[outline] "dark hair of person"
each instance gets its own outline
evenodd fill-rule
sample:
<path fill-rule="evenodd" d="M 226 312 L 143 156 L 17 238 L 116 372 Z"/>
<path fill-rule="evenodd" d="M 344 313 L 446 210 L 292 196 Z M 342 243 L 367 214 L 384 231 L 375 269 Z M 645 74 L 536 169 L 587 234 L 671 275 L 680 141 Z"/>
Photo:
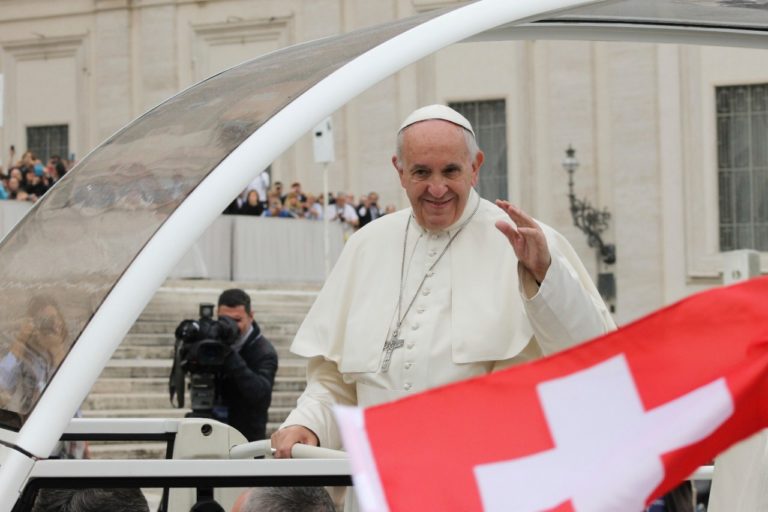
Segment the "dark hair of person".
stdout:
<path fill-rule="evenodd" d="M 332 499 L 326 489 L 322 487 L 260 487 L 252 489 L 248 498 L 240 512 L 336 512 Z"/>
<path fill-rule="evenodd" d="M 149 512 L 149 507 L 146 499 L 138 488 L 104 488 L 100 489 L 87 488 L 83 489 L 41 489 L 30 512 Z"/>
<path fill-rule="evenodd" d="M 241 289 L 228 289 L 221 293 L 218 300 L 218 306 L 225 306 L 233 308 L 240 306 L 244 306 L 246 313 L 250 315 L 251 313 L 251 300 L 248 294 Z"/>
<path fill-rule="evenodd" d="M 214 500 L 206 500 L 195 503 L 189 512 L 226 512 L 224 508 L 220 504 Z"/>

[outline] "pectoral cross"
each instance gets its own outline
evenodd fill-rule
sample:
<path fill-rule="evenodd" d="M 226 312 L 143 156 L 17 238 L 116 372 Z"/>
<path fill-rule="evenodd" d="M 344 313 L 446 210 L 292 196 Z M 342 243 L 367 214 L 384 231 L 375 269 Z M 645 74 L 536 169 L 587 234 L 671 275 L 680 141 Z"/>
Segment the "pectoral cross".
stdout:
<path fill-rule="evenodd" d="M 390 364 L 393 351 L 404 346 L 404 339 L 398 339 L 398 335 L 399 333 L 397 329 L 395 329 L 392 334 L 391 338 L 387 340 L 384 346 L 384 353 L 385 353 L 381 371 L 384 372 L 388 372 Z"/>

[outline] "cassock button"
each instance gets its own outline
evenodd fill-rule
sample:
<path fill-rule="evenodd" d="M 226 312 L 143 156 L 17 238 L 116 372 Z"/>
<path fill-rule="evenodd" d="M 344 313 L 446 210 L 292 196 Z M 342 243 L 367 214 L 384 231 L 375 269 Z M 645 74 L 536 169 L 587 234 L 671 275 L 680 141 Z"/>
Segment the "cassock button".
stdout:
<path fill-rule="evenodd" d="M 414 343 L 413 342 L 409 342 L 409 344 L 408 342 L 406 346 L 407 348 L 408 349 L 412 349 L 414 347 Z"/>
<path fill-rule="evenodd" d="M 421 306 L 419 306 L 416 311 L 417 311 L 418 314 L 423 314 L 425 311 L 425 307 Z"/>
<path fill-rule="evenodd" d="M 429 288 L 425 288 L 422 292 L 422 295 L 426 296 L 430 294 L 430 290 Z"/>
<path fill-rule="evenodd" d="M 417 323 L 415 323 L 411 326 L 412 330 L 417 330 L 419 328 L 419 324 Z"/>
<path fill-rule="evenodd" d="M 431 257 L 433 257 L 437 255 L 437 251 L 436 250 L 433 250 L 429 251 L 428 255 Z"/>
<path fill-rule="evenodd" d="M 410 369 L 413 365 L 413 363 L 412 362 L 408 362 L 406 363 L 405 364 L 405 369 Z"/>
<path fill-rule="evenodd" d="M 412 386 L 411 383 L 405 383 L 404 385 L 404 389 L 406 390 L 410 390 Z"/>

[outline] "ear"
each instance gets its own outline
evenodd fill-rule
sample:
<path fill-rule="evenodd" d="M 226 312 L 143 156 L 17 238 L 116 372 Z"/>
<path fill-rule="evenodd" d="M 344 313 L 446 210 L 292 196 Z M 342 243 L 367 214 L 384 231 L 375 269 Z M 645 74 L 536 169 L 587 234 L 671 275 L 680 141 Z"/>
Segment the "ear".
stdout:
<path fill-rule="evenodd" d="M 482 165 L 484 161 L 484 154 L 482 151 L 478 151 L 474 161 L 472 163 L 472 178 L 471 183 L 473 187 L 477 184 L 479 177 L 479 172 Z"/>
<path fill-rule="evenodd" d="M 403 168 L 400 164 L 396 155 L 393 155 L 391 160 L 393 166 L 396 170 L 400 179 L 402 185 L 403 182 L 404 174 L 404 172 Z"/>

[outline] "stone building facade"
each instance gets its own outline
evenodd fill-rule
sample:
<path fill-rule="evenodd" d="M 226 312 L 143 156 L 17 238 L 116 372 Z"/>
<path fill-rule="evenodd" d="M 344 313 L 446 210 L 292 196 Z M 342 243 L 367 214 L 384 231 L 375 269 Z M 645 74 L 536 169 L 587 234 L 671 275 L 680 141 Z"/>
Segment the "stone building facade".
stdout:
<path fill-rule="evenodd" d="M 719 109 L 719 90 L 737 96 L 768 81 L 768 53 L 760 50 L 629 43 L 549 41 L 456 44 L 382 81 L 334 114 L 336 162 L 330 167 L 330 188 L 357 194 L 377 190 L 386 204 L 407 205 L 390 163 L 397 125 L 414 107 L 433 102 L 456 103 L 492 120 L 480 132 L 480 145 L 493 146 L 497 174 L 489 187 L 566 234 L 593 273 L 610 272 L 617 278 L 616 318 L 621 324 L 693 292 L 721 282 L 723 238 L 731 227 L 724 225 L 724 202 L 752 224 L 754 248 L 768 250 L 755 240 L 768 236 L 768 162 L 748 157 L 749 183 L 732 181 L 740 190 L 725 189 L 724 176 L 743 176 L 743 165 L 726 155 L 768 145 L 768 132 L 762 133 L 762 111 L 756 110 L 746 133 L 737 107 L 732 122 Z M 30 138 L 66 131 L 66 151 L 78 159 L 125 124 L 177 92 L 218 71 L 282 47 L 450 5 L 455 1 L 405 0 L 0 0 L 0 65 L 3 109 L 0 141 L 4 163 L 13 144 L 18 154 L 30 145 Z M 605 239 L 617 245 L 617 264 L 602 267 L 582 233 L 573 226 L 568 204 L 567 175 L 560 164 L 569 145 L 577 150 L 576 194 L 613 214 Z M 284 182 L 301 181 L 305 190 L 321 191 L 322 179 L 307 136 L 272 164 L 272 176 Z M 739 207 L 748 195 L 753 208 L 747 215 Z M 763 253 L 762 269 L 768 269 L 768 254 Z"/>

